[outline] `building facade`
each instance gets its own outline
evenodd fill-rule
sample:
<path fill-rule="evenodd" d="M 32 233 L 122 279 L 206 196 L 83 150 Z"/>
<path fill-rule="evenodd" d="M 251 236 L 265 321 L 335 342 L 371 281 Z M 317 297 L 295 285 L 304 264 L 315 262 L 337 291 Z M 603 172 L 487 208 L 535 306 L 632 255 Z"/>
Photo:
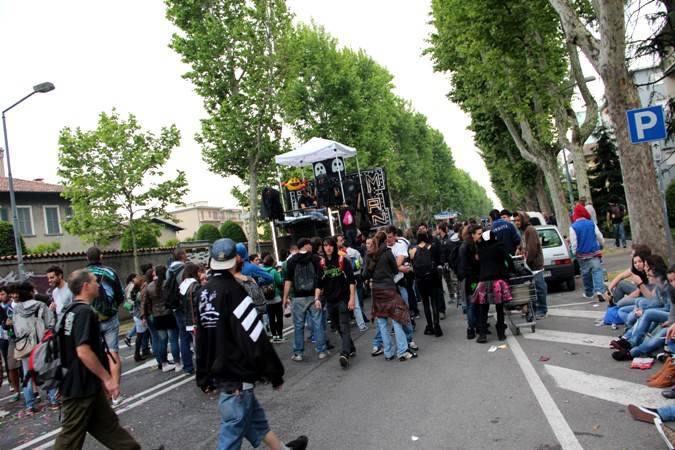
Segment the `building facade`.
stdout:
<path fill-rule="evenodd" d="M 213 206 L 209 206 L 207 202 L 197 202 L 186 205 L 185 207 L 170 212 L 171 216 L 175 219 L 176 223 L 184 229 L 177 233 L 178 240 L 190 240 L 198 229 L 205 224 L 210 224 L 218 227 L 223 223 L 227 221 L 232 221 L 237 223 L 244 228 L 244 222 L 242 216 L 243 210 L 234 208 L 225 208 Z"/>

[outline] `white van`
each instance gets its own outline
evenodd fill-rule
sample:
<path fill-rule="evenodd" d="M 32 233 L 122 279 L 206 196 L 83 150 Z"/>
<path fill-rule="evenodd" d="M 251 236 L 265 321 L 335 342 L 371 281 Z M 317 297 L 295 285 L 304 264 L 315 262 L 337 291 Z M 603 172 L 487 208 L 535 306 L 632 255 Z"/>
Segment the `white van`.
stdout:
<path fill-rule="evenodd" d="M 556 226 L 548 225 L 535 226 L 542 245 L 544 260 L 544 275 L 547 282 L 563 282 L 567 291 L 573 291 L 575 288 L 575 265 L 568 246 L 560 232 Z"/>

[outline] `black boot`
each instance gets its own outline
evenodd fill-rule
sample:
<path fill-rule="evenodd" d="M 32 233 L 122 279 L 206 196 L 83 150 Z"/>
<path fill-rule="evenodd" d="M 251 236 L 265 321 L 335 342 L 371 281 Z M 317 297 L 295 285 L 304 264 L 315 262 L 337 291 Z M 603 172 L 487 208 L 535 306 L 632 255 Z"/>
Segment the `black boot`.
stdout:
<path fill-rule="evenodd" d="M 476 342 L 481 343 L 486 343 L 488 342 L 486 333 L 485 332 L 481 332 L 480 331 L 479 336 L 476 341 Z"/>
<path fill-rule="evenodd" d="M 441 329 L 439 324 L 436 324 L 434 327 L 434 333 L 435 337 L 439 337 L 443 336 L 443 333 Z"/>
<path fill-rule="evenodd" d="M 434 328 L 430 325 L 425 326 L 424 335 L 433 335 L 434 333 Z"/>
<path fill-rule="evenodd" d="M 141 347 L 143 339 L 145 333 L 137 333 L 135 344 L 135 348 L 134 359 L 137 362 L 143 361 L 147 358 L 141 355 Z"/>
<path fill-rule="evenodd" d="M 506 339 L 505 331 L 507 327 L 505 324 L 497 324 L 496 326 L 498 338 L 501 341 L 507 340 Z"/>
<path fill-rule="evenodd" d="M 468 328 L 467 331 L 467 339 L 471 340 L 476 338 L 476 336 L 475 329 L 471 328 Z"/>

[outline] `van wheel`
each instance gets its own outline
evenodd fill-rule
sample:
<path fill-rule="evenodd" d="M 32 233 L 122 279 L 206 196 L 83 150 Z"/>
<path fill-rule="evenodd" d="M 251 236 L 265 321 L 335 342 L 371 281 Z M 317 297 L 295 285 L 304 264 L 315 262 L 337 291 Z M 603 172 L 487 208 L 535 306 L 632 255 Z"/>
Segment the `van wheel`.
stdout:
<path fill-rule="evenodd" d="M 575 278 L 573 277 L 571 277 L 564 282 L 566 290 L 569 291 L 574 291 L 576 287 L 575 282 Z"/>

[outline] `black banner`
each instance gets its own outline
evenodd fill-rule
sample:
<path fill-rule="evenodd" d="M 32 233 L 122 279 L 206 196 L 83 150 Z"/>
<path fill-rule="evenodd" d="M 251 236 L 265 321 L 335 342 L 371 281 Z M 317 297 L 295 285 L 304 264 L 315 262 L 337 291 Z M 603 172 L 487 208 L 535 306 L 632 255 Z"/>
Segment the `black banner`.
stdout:
<path fill-rule="evenodd" d="M 377 168 L 368 170 L 361 171 L 361 179 L 363 187 L 363 193 L 365 197 L 365 209 L 372 228 L 377 228 L 393 224 L 393 217 L 387 183 L 386 173 L 384 168 Z M 358 173 L 356 174 L 350 174 L 349 177 L 355 176 L 358 184 Z"/>

